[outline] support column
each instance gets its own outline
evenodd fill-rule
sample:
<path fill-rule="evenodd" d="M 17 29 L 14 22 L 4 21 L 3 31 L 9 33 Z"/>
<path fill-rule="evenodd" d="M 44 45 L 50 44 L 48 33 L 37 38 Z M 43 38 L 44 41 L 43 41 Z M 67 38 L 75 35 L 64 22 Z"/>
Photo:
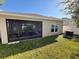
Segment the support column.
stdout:
<path fill-rule="evenodd" d="M 4 44 L 8 43 L 8 39 L 7 32 L 6 23 L 6 19 L 2 17 L 0 17 L 0 27 L 1 39 L 2 44 Z"/>
<path fill-rule="evenodd" d="M 42 30 L 42 36 L 44 37 L 49 36 L 50 32 L 49 24 L 48 21 L 43 21 L 42 27 L 43 25 Z"/>

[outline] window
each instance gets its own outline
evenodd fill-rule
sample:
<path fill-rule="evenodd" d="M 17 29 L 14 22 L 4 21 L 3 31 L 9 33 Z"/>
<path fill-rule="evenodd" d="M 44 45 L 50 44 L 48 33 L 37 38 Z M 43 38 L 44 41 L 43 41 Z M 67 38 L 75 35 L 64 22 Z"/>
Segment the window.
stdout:
<path fill-rule="evenodd" d="M 55 25 L 55 32 L 58 32 L 58 27 L 59 26 Z"/>
<path fill-rule="evenodd" d="M 56 25 L 52 25 L 51 28 L 51 32 L 58 32 L 58 26 Z"/>
<path fill-rule="evenodd" d="M 54 32 L 54 25 L 52 25 L 51 28 L 51 32 Z"/>

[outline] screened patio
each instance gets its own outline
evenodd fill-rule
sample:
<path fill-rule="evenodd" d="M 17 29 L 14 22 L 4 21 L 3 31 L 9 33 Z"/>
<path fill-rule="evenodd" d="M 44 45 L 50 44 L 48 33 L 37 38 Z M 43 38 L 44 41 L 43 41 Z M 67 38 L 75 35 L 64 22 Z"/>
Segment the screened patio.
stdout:
<path fill-rule="evenodd" d="M 8 38 L 8 42 L 17 41 L 26 39 L 30 39 L 40 37 L 42 37 L 42 22 L 38 21 L 29 21 L 19 20 L 7 19 L 6 22 L 7 26 Z"/>

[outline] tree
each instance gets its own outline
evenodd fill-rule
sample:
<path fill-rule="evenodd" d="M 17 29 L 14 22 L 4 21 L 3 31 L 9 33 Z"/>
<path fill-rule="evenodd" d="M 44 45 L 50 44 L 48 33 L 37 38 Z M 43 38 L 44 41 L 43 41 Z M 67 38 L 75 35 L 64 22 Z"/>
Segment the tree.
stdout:
<path fill-rule="evenodd" d="M 79 0 L 65 0 L 61 2 L 64 6 L 64 12 L 65 10 L 67 14 L 71 15 L 71 16 L 75 21 L 76 24 L 79 28 Z"/>

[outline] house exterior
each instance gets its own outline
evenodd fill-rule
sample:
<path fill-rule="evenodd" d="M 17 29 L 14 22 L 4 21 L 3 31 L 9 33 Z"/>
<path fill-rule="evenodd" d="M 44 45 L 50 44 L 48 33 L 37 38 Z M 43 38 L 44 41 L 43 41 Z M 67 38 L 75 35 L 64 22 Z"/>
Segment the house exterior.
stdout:
<path fill-rule="evenodd" d="M 52 35 L 57 35 L 62 33 L 63 21 L 57 18 L 53 17 L 49 17 L 36 14 L 22 13 L 9 12 L 1 11 L 0 14 L 0 35 L 2 44 L 5 44 L 9 42 L 13 42 L 21 40 L 33 39 L 32 38 L 44 37 Z"/>
<path fill-rule="evenodd" d="M 69 19 L 65 18 L 63 22 L 63 33 L 66 31 L 70 31 L 74 33 L 74 35 L 79 35 L 79 29 L 76 25 L 74 21 L 74 20 Z"/>

